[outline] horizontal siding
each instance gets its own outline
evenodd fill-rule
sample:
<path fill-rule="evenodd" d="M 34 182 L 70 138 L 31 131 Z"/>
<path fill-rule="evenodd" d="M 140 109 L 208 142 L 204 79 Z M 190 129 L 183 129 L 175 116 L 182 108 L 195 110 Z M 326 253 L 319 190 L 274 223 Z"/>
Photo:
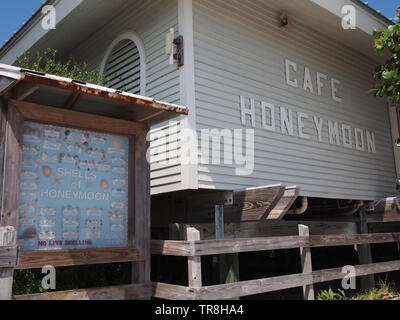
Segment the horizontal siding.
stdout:
<path fill-rule="evenodd" d="M 256 99 L 255 167 L 252 175 L 244 177 L 235 176 L 235 165 L 199 165 L 199 184 L 201 188 L 231 189 L 280 183 L 299 186 L 303 196 L 350 199 L 374 199 L 394 194 L 395 169 L 388 112 L 386 103 L 369 95 L 368 91 L 373 85 L 374 63 L 359 53 L 354 52 L 315 30 L 309 29 L 303 21 L 296 21 L 296 13 L 292 17 L 294 27 L 285 33 L 277 26 L 276 18 L 282 12 L 269 7 L 263 0 L 194 0 L 194 26 L 197 129 L 216 128 L 221 129 L 246 129 L 241 124 L 240 95 L 246 96 L 246 105 L 249 106 L 248 98 Z M 333 102 L 327 81 L 322 96 L 314 95 L 301 89 L 292 88 L 286 84 L 284 62 L 285 58 L 298 63 L 298 76 L 300 85 L 305 66 L 309 67 L 313 77 L 313 85 L 316 90 L 315 75 L 317 71 L 341 81 L 340 93 L 344 103 Z M 327 120 L 375 132 L 377 154 L 372 154 L 329 144 Z M 261 129 L 261 101 L 273 103 L 276 109 L 276 132 L 272 133 Z M 280 133 L 280 107 L 289 108 L 294 112 L 294 137 Z M 312 136 L 311 140 L 298 138 L 297 115 L 299 111 L 310 115 L 304 131 Z M 325 118 L 322 144 L 318 142 L 313 116 Z M 249 120 L 247 128 L 252 129 Z"/>
<path fill-rule="evenodd" d="M 170 67 L 168 57 L 165 53 L 165 36 L 172 27 L 178 32 L 178 0 L 135 0 L 126 5 L 102 27 L 71 54 L 87 61 L 91 70 L 99 70 L 102 61 L 108 47 L 116 37 L 125 32 L 132 31 L 136 33 L 144 43 L 146 58 L 146 96 L 174 104 L 180 104 L 180 87 L 179 72 L 175 65 Z M 181 170 L 179 165 L 163 165 L 159 163 L 159 159 L 164 159 L 166 155 L 158 154 L 151 156 L 151 183 L 152 193 L 168 192 L 180 189 L 181 185 Z M 154 133 L 158 130 L 168 130 L 168 123 L 163 123 L 154 128 Z M 151 149 L 155 150 L 158 145 L 151 142 Z M 180 124 L 175 121 L 171 123 L 173 127 Z"/>

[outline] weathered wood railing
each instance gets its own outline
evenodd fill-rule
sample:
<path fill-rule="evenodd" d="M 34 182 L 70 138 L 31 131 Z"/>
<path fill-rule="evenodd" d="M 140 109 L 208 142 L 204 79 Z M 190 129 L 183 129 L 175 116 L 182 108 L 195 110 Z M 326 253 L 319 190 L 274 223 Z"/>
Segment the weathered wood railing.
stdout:
<path fill-rule="evenodd" d="M 342 279 L 348 274 L 343 274 L 343 268 L 312 271 L 311 258 L 311 248 L 324 247 L 346 246 L 400 242 L 400 233 L 359 234 L 353 235 L 307 235 L 307 227 L 301 225 L 299 228 L 300 236 L 243 239 L 209 240 L 199 241 L 200 235 L 196 229 L 188 228 L 187 232 L 189 241 L 152 241 L 152 254 L 158 255 L 188 257 L 188 266 L 189 272 L 188 287 L 159 283 L 154 284 L 154 296 L 161 299 L 172 300 L 178 299 L 187 300 L 221 300 L 254 295 L 298 287 L 304 287 L 305 299 L 315 299 L 312 288 L 313 284 Z M 208 286 L 202 286 L 201 279 L 201 257 L 205 256 L 289 249 L 300 248 L 303 269 L 303 273 L 227 284 Z M 400 270 L 400 260 L 388 262 L 354 266 L 357 277 Z"/>
<path fill-rule="evenodd" d="M 16 230 L 12 227 L 0 227 L 0 300 L 10 300 L 12 296 L 13 271 L 15 266 L 18 264 L 18 248 L 16 245 Z"/>

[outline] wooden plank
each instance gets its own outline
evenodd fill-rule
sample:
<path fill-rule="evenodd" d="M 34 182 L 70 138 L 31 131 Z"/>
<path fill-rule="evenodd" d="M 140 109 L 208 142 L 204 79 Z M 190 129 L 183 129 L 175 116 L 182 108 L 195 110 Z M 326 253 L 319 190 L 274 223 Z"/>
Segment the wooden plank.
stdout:
<path fill-rule="evenodd" d="M 294 203 L 298 197 L 299 193 L 299 189 L 296 187 L 290 187 L 285 189 L 285 193 L 284 194 L 275 207 L 268 216 L 266 220 L 282 220 L 291 207 Z"/>
<path fill-rule="evenodd" d="M 400 233 L 388 233 L 380 234 L 370 234 L 348 235 L 335 235 L 313 236 L 315 235 L 310 236 L 310 247 L 329 247 L 340 246 L 363 245 L 368 244 L 389 243 L 396 242 L 400 241 Z"/>
<path fill-rule="evenodd" d="M 45 293 L 41 294 L 23 295 L 14 297 L 17 300 L 133 300 L 145 298 L 149 298 L 153 296 L 153 283 L 145 283 L 143 284 L 135 284 L 100 288 L 65 291 Z"/>
<path fill-rule="evenodd" d="M 124 262 L 143 261 L 144 259 L 143 255 L 135 248 L 107 248 L 103 249 L 75 250 L 58 250 L 46 251 L 20 252 L 19 263 L 16 269 L 30 269 L 41 268 L 46 265 L 51 265 L 56 267 L 101 264 Z"/>
<path fill-rule="evenodd" d="M 367 245 L 362 245 L 358 246 L 358 256 L 359 264 L 370 264 L 373 262 L 372 257 L 371 247 L 368 243 Z M 361 287 L 363 291 L 369 291 L 375 287 L 375 280 L 373 275 L 369 275 L 361 278 Z M 361 208 L 359 213 L 360 217 L 360 230 L 362 234 L 368 234 L 367 216 L 364 208 Z"/>
<path fill-rule="evenodd" d="M 321 270 L 306 274 L 297 274 L 264 279 L 240 282 L 232 284 L 227 284 L 203 287 L 197 290 L 195 295 L 197 300 L 216 300 L 229 299 L 238 296 L 242 297 L 288 289 L 293 288 L 336 280 L 342 279 L 346 274 L 342 273 L 342 268 L 334 268 L 336 269 Z M 379 263 L 367 265 L 355 266 L 356 276 L 361 276 L 396 271 L 400 270 L 400 261 L 392 261 L 390 262 Z"/>
<path fill-rule="evenodd" d="M 22 116 L 13 104 L 9 102 L 6 129 L 6 139 L 4 165 L 1 216 L 1 226 L 14 226 L 17 231 L 19 210 L 20 181 L 22 154 L 22 148 L 23 128 L 24 120 Z"/>
<path fill-rule="evenodd" d="M 188 257 L 188 279 L 189 287 L 194 288 L 198 288 L 202 286 L 202 276 L 201 257 L 195 256 L 193 257 Z M 200 235 L 199 231 L 193 228 L 188 228 L 187 231 L 187 241 L 199 241 L 200 239 Z"/>
<path fill-rule="evenodd" d="M 16 95 L 16 99 L 20 101 L 24 100 L 40 88 L 40 86 L 39 85 L 26 82 L 21 82 L 15 89 Z"/>
<path fill-rule="evenodd" d="M 371 214 L 367 215 L 368 222 L 400 222 L 400 200 L 396 196 L 391 198 L 387 198 L 380 201 L 375 205 L 375 211 Z"/>
<path fill-rule="evenodd" d="M 13 274 L 13 267 L 1 268 L 0 266 L 0 300 L 11 300 L 12 296 Z M 0 247 L 16 246 L 16 241 L 17 233 L 15 227 L 0 227 Z"/>
<path fill-rule="evenodd" d="M 223 255 L 218 257 L 219 261 L 219 269 L 220 283 L 234 283 L 239 281 L 239 254 L 233 254 L 231 255 Z M 224 239 L 224 205 L 215 205 L 215 226 L 216 240 L 220 239 Z"/>
<path fill-rule="evenodd" d="M 3 182 L 4 162 L 5 150 L 6 138 L 7 112 L 6 107 L 7 107 L 5 102 L 1 99 L 0 100 L 0 174 L 0 226 L 1 224 L 1 214 L 3 190 Z"/>
<path fill-rule="evenodd" d="M 184 241 L 173 241 L 155 240 L 151 240 L 151 253 L 155 255 L 176 256 L 188 257 L 189 256 L 194 256 L 194 245 L 192 242 Z"/>
<path fill-rule="evenodd" d="M 240 239 L 218 240 L 197 241 L 194 243 L 195 247 L 195 256 L 204 256 L 211 255 L 228 254 L 250 252 L 265 251 L 287 249 L 297 249 L 301 246 L 305 247 L 309 245 L 308 237 L 291 236 L 289 237 L 255 238 L 249 239 Z"/>
<path fill-rule="evenodd" d="M 72 110 L 78 101 L 79 99 L 83 94 L 80 92 L 74 91 L 69 97 L 65 103 L 63 108 L 65 109 Z"/>
<path fill-rule="evenodd" d="M 139 133 L 144 134 L 149 128 L 145 125 L 140 123 L 116 119 L 94 115 L 68 110 L 41 105 L 20 101 L 10 100 L 13 105 L 15 105 L 25 120 L 54 125 L 70 127 L 79 129 L 99 131 L 113 134 L 130 135 L 135 135 Z"/>
<path fill-rule="evenodd" d="M 12 268 L 16 266 L 18 261 L 18 247 L 16 246 L 0 246 L 0 268 Z"/>
<path fill-rule="evenodd" d="M 233 206 L 227 206 L 225 210 L 225 221 L 228 222 L 253 221 L 265 220 L 277 204 L 284 194 L 286 187 L 282 185 L 275 186 L 269 186 L 257 188 L 253 188 L 234 192 L 233 199 Z"/>
<path fill-rule="evenodd" d="M 149 143 L 147 140 L 147 130 L 141 134 L 136 135 L 135 140 L 135 147 L 134 158 L 135 164 L 134 168 L 135 183 L 134 181 L 135 189 L 134 207 L 135 209 L 134 235 L 135 247 L 141 252 L 144 257 L 144 262 L 132 264 L 132 279 L 133 283 L 150 282 L 151 278 L 151 267 L 150 263 L 151 259 L 151 250 L 150 246 L 151 238 L 151 230 L 150 193 L 150 165 L 147 159 L 147 151 L 149 148 Z"/>
<path fill-rule="evenodd" d="M 384 223 L 386 222 L 381 223 L 377 222 L 378 223 L 368 223 L 368 232 L 371 233 L 383 233 L 400 232 L 400 222 L 390 222 Z"/>
<path fill-rule="evenodd" d="M 293 236 L 298 235 L 298 224 L 305 224 L 309 227 L 311 235 L 322 235 L 327 234 L 331 235 L 336 234 L 358 234 L 357 224 L 350 222 L 336 222 L 294 221 L 260 221 L 258 222 L 249 222 L 227 223 L 224 224 L 224 235 L 225 239 L 240 238 L 268 237 L 281 236 Z M 170 240 L 183 240 L 184 231 L 187 226 L 191 226 L 200 231 L 201 239 L 204 240 L 210 240 L 215 239 L 215 224 L 180 224 L 176 223 L 169 226 L 170 230 Z"/>
<path fill-rule="evenodd" d="M 312 273 L 312 263 L 311 248 L 305 247 L 300 247 L 300 253 L 302 269 L 302 273 L 305 274 Z M 303 288 L 304 299 L 307 300 L 315 300 L 314 289 L 313 285 L 304 285 Z M 309 229 L 307 226 L 303 225 L 299 225 L 299 236 L 304 236 L 308 237 L 310 236 Z"/>
<path fill-rule="evenodd" d="M 155 283 L 154 286 L 154 297 L 159 299 L 170 300 L 196 300 L 196 293 L 198 288 L 191 288 L 175 285 L 160 283 Z"/>

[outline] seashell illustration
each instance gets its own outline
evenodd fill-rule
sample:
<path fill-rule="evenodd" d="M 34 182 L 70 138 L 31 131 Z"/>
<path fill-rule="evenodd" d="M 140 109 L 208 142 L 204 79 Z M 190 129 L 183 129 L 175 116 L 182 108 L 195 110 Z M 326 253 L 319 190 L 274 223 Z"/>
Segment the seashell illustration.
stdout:
<path fill-rule="evenodd" d="M 24 203 L 20 206 L 19 211 L 19 213 L 22 214 L 35 214 L 36 209 L 35 206 L 31 205 L 28 203 Z"/>
<path fill-rule="evenodd" d="M 56 221 L 54 220 L 39 220 L 39 227 L 42 228 L 50 228 L 55 227 L 56 223 Z"/>
<path fill-rule="evenodd" d="M 123 225 L 119 225 L 111 224 L 110 229 L 113 232 L 120 232 L 124 231 L 124 227 Z"/>
<path fill-rule="evenodd" d="M 79 238 L 79 232 L 77 231 L 64 231 L 62 234 L 63 240 L 78 240 Z"/>
<path fill-rule="evenodd" d="M 86 231 L 85 236 L 85 240 L 97 240 L 101 238 L 101 232 L 99 231 Z"/>
<path fill-rule="evenodd" d="M 94 208 L 90 208 L 86 210 L 87 215 L 89 216 L 96 217 L 100 217 L 102 215 L 103 209 L 101 208 L 102 209 Z"/>
<path fill-rule="evenodd" d="M 64 154 L 60 154 L 60 163 L 65 164 L 75 164 L 76 162 L 76 161 L 70 154 L 66 155 Z"/>
<path fill-rule="evenodd" d="M 118 155 L 125 156 L 126 154 L 124 149 L 110 148 L 108 148 L 107 153 L 113 155 Z"/>
<path fill-rule="evenodd" d="M 111 169 L 111 164 L 104 162 L 97 164 L 97 168 L 96 166 L 97 171 L 104 172 L 109 172 Z"/>
<path fill-rule="evenodd" d="M 37 190 L 38 188 L 38 184 L 33 182 L 22 182 L 20 185 L 21 189 L 23 190 L 30 191 Z"/>
<path fill-rule="evenodd" d="M 115 167 L 113 168 L 112 169 L 112 173 L 117 175 L 122 174 L 126 174 L 127 172 L 127 171 L 126 167 Z"/>
<path fill-rule="evenodd" d="M 112 180 L 113 186 L 118 187 L 122 187 L 127 185 L 127 180 L 125 179 L 119 179 L 117 178 Z"/>
<path fill-rule="evenodd" d="M 85 223 L 85 227 L 88 229 L 94 229 L 101 228 L 103 224 L 103 221 L 101 220 L 92 220 L 86 219 Z"/>
<path fill-rule="evenodd" d="M 113 157 L 112 160 L 112 164 L 115 165 L 126 165 L 127 161 L 125 159 L 118 157 Z"/>
<path fill-rule="evenodd" d="M 60 130 L 58 130 L 51 128 L 44 128 L 43 133 L 45 137 L 50 138 L 61 139 L 61 135 L 62 135 Z"/>
<path fill-rule="evenodd" d="M 57 143 L 53 143 L 47 140 L 45 140 L 43 144 L 44 149 L 49 150 L 55 151 L 59 151 L 61 149 L 62 145 L 62 143 L 58 142 Z"/>
<path fill-rule="evenodd" d="M 124 197 L 126 196 L 126 192 L 119 189 L 113 189 L 112 192 L 112 197 Z"/>
<path fill-rule="evenodd" d="M 38 155 L 40 151 L 40 147 L 39 146 L 35 146 L 29 145 L 24 144 L 23 147 L 23 153 L 29 155 Z"/>
<path fill-rule="evenodd" d="M 79 228 L 80 224 L 80 220 L 78 219 L 62 219 L 62 228 Z"/>
<path fill-rule="evenodd" d="M 37 169 L 39 166 L 39 164 L 32 159 L 24 159 L 22 163 L 22 167 L 25 169 Z"/>
<path fill-rule="evenodd" d="M 35 171 L 27 170 L 23 170 L 21 174 L 21 178 L 23 179 L 34 180 L 39 177 L 39 173 Z"/>
<path fill-rule="evenodd" d="M 42 168 L 43 175 L 46 177 L 50 177 L 52 173 L 52 169 L 50 167 L 46 166 Z"/>
<path fill-rule="evenodd" d="M 100 150 L 98 149 L 92 150 L 94 149 L 90 148 L 86 150 L 88 154 L 91 158 L 104 159 L 105 159 L 106 155 L 104 150 Z"/>
<path fill-rule="evenodd" d="M 109 185 L 107 181 L 103 179 L 100 184 L 103 189 L 108 189 L 109 187 Z"/>
<path fill-rule="evenodd" d="M 113 143 L 114 148 L 119 149 L 121 146 L 121 142 L 117 140 L 114 140 Z"/>
<path fill-rule="evenodd" d="M 24 142 L 36 143 L 40 143 L 41 139 L 41 130 L 39 129 L 34 129 L 28 126 L 25 126 L 24 129 L 24 133 L 23 138 Z"/>
<path fill-rule="evenodd" d="M 97 137 L 92 137 L 91 142 L 93 143 L 91 144 L 100 145 L 105 145 L 106 141 L 106 139 L 99 136 L 95 136 Z"/>
<path fill-rule="evenodd" d="M 29 192 L 22 192 L 20 196 L 21 198 L 21 200 L 28 201 L 35 201 L 37 198 L 37 193 Z"/>
<path fill-rule="evenodd" d="M 83 147 L 79 144 L 77 143 L 73 145 L 67 144 L 66 147 L 67 151 L 71 153 L 76 153 L 81 154 L 83 150 Z"/>
<path fill-rule="evenodd" d="M 35 220 L 36 222 L 35 218 L 26 218 L 26 217 L 22 219 L 19 219 L 19 227 L 30 227 L 35 225 Z"/>
<path fill-rule="evenodd" d="M 55 240 L 56 236 L 56 232 L 55 231 L 51 231 L 47 230 L 45 231 L 40 231 L 38 235 L 38 239 L 43 241 L 46 240 Z"/>
<path fill-rule="evenodd" d="M 71 207 L 73 206 L 69 206 L 67 207 L 63 207 L 62 210 L 62 215 L 64 216 L 68 216 L 75 217 L 80 215 L 80 209 L 79 207 L 75 208 Z"/>
<path fill-rule="evenodd" d="M 78 166 L 82 169 L 94 169 L 95 165 L 95 162 L 93 161 L 86 161 L 88 160 L 83 161 L 79 160 L 78 162 Z"/>
<path fill-rule="evenodd" d="M 56 216 L 57 212 L 57 209 L 55 208 L 39 208 L 39 215 L 44 216 Z"/>
<path fill-rule="evenodd" d="M 117 209 L 124 210 L 126 207 L 126 202 L 118 200 L 116 201 L 111 201 L 111 209 Z"/>

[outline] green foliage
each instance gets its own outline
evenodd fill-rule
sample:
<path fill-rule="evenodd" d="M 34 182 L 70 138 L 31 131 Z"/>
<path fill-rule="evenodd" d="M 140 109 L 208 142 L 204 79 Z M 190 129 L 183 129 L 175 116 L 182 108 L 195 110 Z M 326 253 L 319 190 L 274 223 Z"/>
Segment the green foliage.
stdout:
<path fill-rule="evenodd" d="M 400 103 L 400 8 L 396 10 L 399 12 L 399 19 L 396 24 L 389 26 L 386 30 L 380 29 L 374 30 L 373 35 L 375 41 L 374 46 L 376 55 L 381 56 L 385 55 L 388 51 L 390 54 L 390 59 L 383 65 L 377 66 L 375 77 L 378 81 L 375 86 L 371 91 L 375 96 L 382 97 L 386 96 L 393 103 Z"/>
<path fill-rule="evenodd" d="M 42 53 L 39 52 L 35 57 L 32 57 L 31 52 L 27 51 L 17 59 L 17 66 L 22 68 L 63 77 L 94 84 L 106 86 L 108 82 L 107 78 L 92 71 L 88 71 L 88 67 L 87 63 L 83 61 L 79 62 L 73 57 L 69 57 L 65 62 L 58 60 L 57 55 L 57 50 L 49 48 Z"/>
<path fill-rule="evenodd" d="M 323 301 L 326 300 L 345 300 L 347 299 L 344 291 L 339 289 L 339 293 L 335 292 L 330 288 L 328 289 L 330 290 L 325 290 L 320 292 L 317 297 L 317 300 Z"/>
<path fill-rule="evenodd" d="M 131 263 L 115 263 L 117 264 L 95 265 L 89 265 L 85 266 L 56 268 L 56 291 L 62 291 L 78 289 L 85 289 L 111 286 L 129 284 L 131 281 Z M 41 285 L 42 280 L 46 274 L 42 274 L 40 269 L 36 269 L 34 270 L 19 270 L 14 272 L 13 287 L 13 296 L 23 295 L 41 293 L 49 291 L 43 289 Z"/>

